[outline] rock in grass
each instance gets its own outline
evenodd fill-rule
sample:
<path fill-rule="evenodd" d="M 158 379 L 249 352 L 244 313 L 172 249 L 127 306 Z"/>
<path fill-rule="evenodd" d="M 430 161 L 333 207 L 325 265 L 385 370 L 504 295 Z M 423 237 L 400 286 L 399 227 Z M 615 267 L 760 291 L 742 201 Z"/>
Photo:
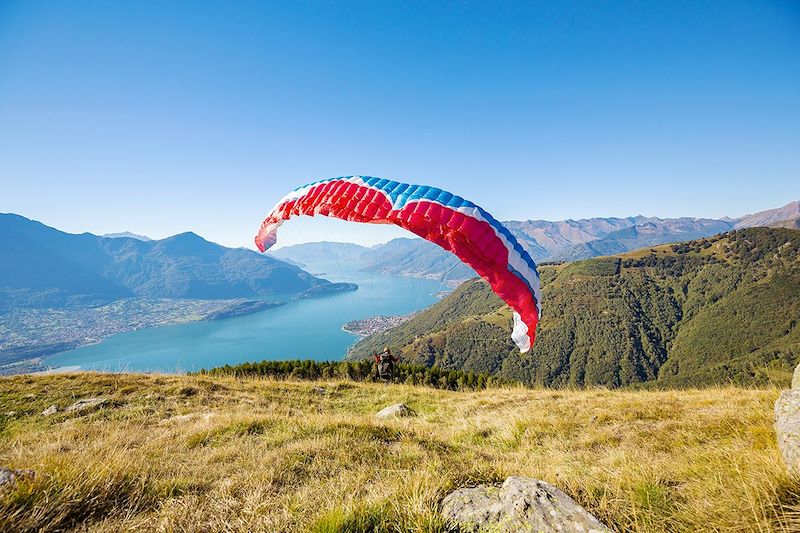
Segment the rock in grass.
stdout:
<path fill-rule="evenodd" d="M 789 472 L 796 475 L 800 475 L 800 389 L 784 390 L 775 403 L 775 427 L 778 447 Z"/>
<path fill-rule="evenodd" d="M 13 484 L 21 480 L 34 478 L 35 474 L 32 470 L 25 470 L 9 469 L 0 467 L 0 487 Z"/>
<path fill-rule="evenodd" d="M 103 398 L 85 398 L 77 401 L 65 409 L 65 413 L 84 412 L 89 411 L 99 407 L 107 403 L 108 400 Z"/>
<path fill-rule="evenodd" d="M 442 503 L 442 513 L 449 523 L 461 533 L 491 532 L 496 533 L 527 532 L 565 532 L 604 533 L 612 531 L 586 511 L 565 493 L 546 482 L 532 478 L 518 477 L 509 477 L 500 487 L 483 485 L 473 488 L 459 489 L 446 496 Z"/>
<path fill-rule="evenodd" d="M 791 385 L 792 389 L 800 389 L 800 365 L 798 365 L 795 369 L 793 374 L 792 383 Z"/>
<path fill-rule="evenodd" d="M 52 405 L 51 405 L 47 408 L 41 413 L 44 416 L 50 416 L 56 414 L 58 411 L 58 407 L 54 404 Z"/>
<path fill-rule="evenodd" d="M 407 417 L 412 416 L 415 414 L 413 410 L 404 404 L 402 403 L 398 403 L 389 406 L 383 409 L 376 414 L 376 418 L 384 419 L 398 417 Z"/>

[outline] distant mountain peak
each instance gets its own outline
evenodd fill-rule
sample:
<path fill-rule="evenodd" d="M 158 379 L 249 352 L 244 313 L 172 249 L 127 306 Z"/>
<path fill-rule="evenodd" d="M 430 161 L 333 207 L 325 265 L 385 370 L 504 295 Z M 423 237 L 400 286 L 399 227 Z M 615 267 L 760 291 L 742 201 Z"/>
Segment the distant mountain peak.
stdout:
<path fill-rule="evenodd" d="M 150 237 L 142 235 L 127 231 L 123 231 L 125 232 L 110 233 L 102 235 L 102 237 L 111 238 L 132 238 L 141 241 L 146 242 L 153 241 Z"/>
<path fill-rule="evenodd" d="M 171 239 L 193 239 L 206 240 L 192 231 L 187 231 L 168 237 Z"/>
<path fill-rule="evenodd" d="M 208 240 L 197 234 L 191 231 L 187 231 L 185 232 L 173 235 L 159 241 L 153 241 L 167 244 L 171 243 L 192 244 L 211 244 L 215 246 L 221 246 Z"/>
<path fill-rule="evenodd" d="M 800 199 L 789 203 L 782 207 L 763 211 L 741 217 L 736 221 L 735 228 L 741 228 L 764 226 L 768 226 L 772 224 L 800 217 Z"/>

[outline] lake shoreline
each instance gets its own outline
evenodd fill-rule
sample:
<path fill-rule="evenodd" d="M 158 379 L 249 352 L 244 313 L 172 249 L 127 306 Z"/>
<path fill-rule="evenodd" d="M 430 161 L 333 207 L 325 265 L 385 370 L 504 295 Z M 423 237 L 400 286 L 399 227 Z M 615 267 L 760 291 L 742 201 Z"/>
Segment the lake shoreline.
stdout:
<path fill-rule="evenodd" d="M 356 336 L 360 339 L 382 332 L 397 326 L 405 322 L 414 317 L 418 312 L 402 315 L 378 315 L 348 322 L 342 326 L 342 330 Z"/>
<path fill-rule="evenodd" d="M 59 310 L 67 313 L 71 311 L 81 312 L 92 311 L 102 308 L 118 306 L 125 302 L 171 301 L 175 306 L 170 311 L 179 311 L 185 303 L 185 312 L 179 312 L 162 321 L 157 319 L 136 321 L 136 319 L 120 318 L 109 329 L 79 338 L 67 339 L 52 343 L 15 346 L 3 351 L 0 357 L 0 376 L 41 373 L 53 370 L 47 363 L 47 358 L 76 349 L 100 344 L 106 339 L 119 334 L 186 323 L 218 321 L 243 316 L 286 305 L 286 301 L 250 300 L 243 299 L 214 301 L 200 300 L 140 299 L 129 299 L 118 301 L 95 309 Z M 191 314 L 196 304 L 205 304 L 216 309 L 203 315 Z M 46 310 L 36 310 L 42 314 L 53 310 Z"/>
<path fill-rule="evenodd" d="M 358 285 L 358 290 L 341 291 L 318 298 L 292 298 L 283 306 L 224 320 L 184 322 L 163 327 L 156 327 L 122 333 L 104 339 L 99 343 L 47 356 L 41 363 L 47 368 L 80 366 L 81 370 L 94 371 L 180 373 L 256 360 L 285 360 L 296 359 L 325 360 L 344 360 L 349 348 L 359 338 L 341 328 L 347 322 L 380 315 L 401 316 L 420 311 L 438 300 L 433 294 L 442 287 L 439 283 L 427 280 L 358 272 L 342 271 L 328 276 L 333 283 Z M 32 371 L 43 369 L 37 365 Z"/>

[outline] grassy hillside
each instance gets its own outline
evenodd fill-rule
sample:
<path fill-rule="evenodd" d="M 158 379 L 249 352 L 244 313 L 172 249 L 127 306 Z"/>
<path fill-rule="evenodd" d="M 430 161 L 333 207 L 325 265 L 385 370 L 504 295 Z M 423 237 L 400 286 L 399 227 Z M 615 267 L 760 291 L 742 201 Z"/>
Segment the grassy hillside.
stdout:
<path fill-rule="evenodd" d="M 790 382 L 790 371 L 800 358 L 800 232 L 786 229 L 751 228 L 686 243 L 659 246 L 625 254 L 541 268 L 544 310 L 533 351 L 520 355 L 510 340 L 510 312 L 483 281 L 469 281 L 447 298 L 398 327 L 360 341 L 351 351 L 350 358 L 365 357 L 387 344 L 400 352 L 408 362 L 492 373 L 511 379 L 547 386 L 586 385 L 625 386 L 639 384 L 681 386 L 731 382 L 754 384 Z"/>
<path fill-rule="evenodd" d="M 791 531 L 796 529 L 800 487 L 787 477 L 776 448 L 771 412 L 778 390 L 722 388 L 682 391 L 536 390 L 508 388 L 471 392 L 456 392 L 401 385 L 360 384 L 346 381 L 291 382 L 199 376 L 112 375 L 84 374 L 0 378 L 0 466 L 35 470 L 36 477 L 0 491 L 0 531 L 76 530 L 101 532 L 140 531 L 443 531 L 437 504 L 452 487 L 501 480 L 510 475 L 527 475 L 553 482 L 617 531 Z M 404 402 L 418 412 L 416 417 L 381 421 L 373 413 L 393 402 Z M 79 398 L 102 397 L 110 401 L 98 411 L 64 415 L 63 409 Z M 54 403 L 63 412 L 46 418 L 38 413 Z"/>

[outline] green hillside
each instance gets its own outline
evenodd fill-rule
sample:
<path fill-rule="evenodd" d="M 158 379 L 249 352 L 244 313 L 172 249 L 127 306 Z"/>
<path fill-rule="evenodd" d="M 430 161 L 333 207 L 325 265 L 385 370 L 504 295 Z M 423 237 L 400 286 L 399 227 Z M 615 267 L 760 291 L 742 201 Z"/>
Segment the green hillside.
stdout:
<path fill-rule="evenodd" d="M 541 267 L 544 308 L 535 346 L 528 354 L 520 354 L 510 341 L 511 314 L 485 283 L 477 279 L 466 283 L 445 299 L 400 326 L 361 341 L 352 348 L 350 358 L 364 358 L 388 344 L 410 362 L 492 374 L 537 385 L 556 386 L 600 385 L 614 387 L 644 384 L 648 386 L 682 386 L 732 382 L 748 384 L 773 382 L 781 384 L 790 381 L 790 370 L 800 359 L 800 232 L 781 228 L 751 228 L 685 243 L 666 245 L 615 256 Z"/>

